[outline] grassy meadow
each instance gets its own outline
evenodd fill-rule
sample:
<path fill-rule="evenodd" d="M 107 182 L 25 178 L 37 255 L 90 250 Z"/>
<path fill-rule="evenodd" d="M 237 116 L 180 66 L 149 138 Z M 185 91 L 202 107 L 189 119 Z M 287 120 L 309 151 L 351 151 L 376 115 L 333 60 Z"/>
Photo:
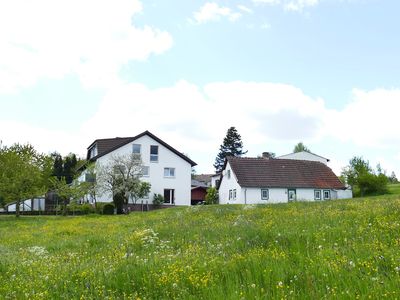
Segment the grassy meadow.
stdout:
<path fill-rule="evenodd" d="M 400 298 L 400 196 L 395 193 L 397 186 L 391 186 L 392 195 L 360 199 L 311 203 L 293 203 L 281 205 L 249 206 L 202 206 L 168 209 L 157 211 L 118 216 L 34 217 L 23 216 L 18 220 L 12 216 L 0 216 L 0 299 L 311 299 Z"/>

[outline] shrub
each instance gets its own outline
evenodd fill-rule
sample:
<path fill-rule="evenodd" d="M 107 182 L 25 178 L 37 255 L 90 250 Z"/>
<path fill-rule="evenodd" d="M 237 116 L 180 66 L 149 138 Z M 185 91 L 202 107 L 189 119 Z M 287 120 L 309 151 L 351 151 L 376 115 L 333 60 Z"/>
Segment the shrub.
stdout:
<path fill-rule="evenodd" d="M 218 191 L 215 187 L 211 187 L 207 189 L 207 193 L 205 197 L 205 200 L 206 204 L 217 204 L 219 199 Z"/>
<path fill-rule="evenodd" d="M 115 207 L 113 203 L 106 203 L 105 205 L 104 203 L 103 210 L 103 214 L 107 215 L 111 215 L 115 213 L 114 212 Z"/>
<path fill-rule="evenodd" d="M 90 204 L 89 203 L 86 203 L 82 204 L 80 208 L 83 214 L 87 214 L 96 212 L 95 211 L 95 208 Z"/>
<path fill-rule="evenodd" d="M 164 197 L 160 194 L 154 194 L 153 199 L 153 205 L 158 206 L 162 205 L 164 202 Z"/>

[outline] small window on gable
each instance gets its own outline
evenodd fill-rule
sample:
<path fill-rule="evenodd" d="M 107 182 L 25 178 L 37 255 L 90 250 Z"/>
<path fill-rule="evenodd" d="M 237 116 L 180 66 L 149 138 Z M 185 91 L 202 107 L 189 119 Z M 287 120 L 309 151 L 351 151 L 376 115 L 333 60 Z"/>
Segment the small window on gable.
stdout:
<path fill-rule="evenodd" d="M 323 194 L 324 196 L 324 200 L 330 200 L 331 198 L 330 190 L 324 190 Z"/>
<path fill-rule="evenodd" d="M 150 148 L 150 161 L 153 162 L 158 162 L 159 150 L 158 146 L 156 145 L 151 145 Z"/>
<path fill-rule="evenodd" d="M 164 177 L 175 177 L 175 168 L 164 168 Z"/>
<path fill-rule="evenodd" d="M 321 200 L 321 190 L 315 190 L 314 192 L 315 200 Z"/>
<path fill-rule="evenodd" d="M 267 189 L 261 189 L 261 199 L 264 200 L 268 200 L 269 198 L 269 190 Z"/>
<path fill-rule="evenodd" d="M 227 178 L 230 179 L 231 177 L 231 170 L 227 170 Z"/>
<path fill-rule="evenodd" d="M 141 152 L 141 145 L 139 144 L 133 144 L 132 147 L 132 153 L 135 154 L 140 154 Z"/>

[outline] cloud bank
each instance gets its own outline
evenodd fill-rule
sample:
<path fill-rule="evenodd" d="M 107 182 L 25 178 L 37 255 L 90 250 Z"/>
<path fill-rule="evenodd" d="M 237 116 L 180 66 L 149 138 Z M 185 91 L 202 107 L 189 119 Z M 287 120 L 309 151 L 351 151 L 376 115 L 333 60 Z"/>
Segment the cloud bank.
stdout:
<path fill-rule="evenodd" d="M 44 78 L 59 79 L 68 74 L 77 74 L 84 85 L 88 87 L 109 87 L 119 82 L 118 73 L 122 65 L 134 60 L 144 60 L 153 54 L 160 54 L 172 47 L 172 37 L 168 32 L 148 26 L 140 28 L 132 24 L 132 18 L 142 12 L 142 4 L 137 0 L 120 0 L 117 5 L 113 2 L 105 0 L 63 0 L 59 1 L 45 0 L 30 1 L 26 0 L 16 0 L 14 1 L 0 1 L 0 93 L 10 93 L 18 91 L 18 89 L 34 85 L 39 80 Z"/>

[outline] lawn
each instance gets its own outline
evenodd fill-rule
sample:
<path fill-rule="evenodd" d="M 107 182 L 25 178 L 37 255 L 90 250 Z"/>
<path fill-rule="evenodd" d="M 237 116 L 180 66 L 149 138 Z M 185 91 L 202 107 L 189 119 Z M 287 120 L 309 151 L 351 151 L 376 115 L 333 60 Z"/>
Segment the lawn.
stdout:
<path fill-rule="evenodd" d="M 202 206 L 178 208 L 119 216 L 47 217 L 22 217 L 18 220 L 10 216 L 0 217 L 0 299 L 189 299 L 311 299 L 330 298 L 335 299 L 374 298 L 400 298 L 400 195 L 388 195 L 363 199 L 261 206 Z"/>

